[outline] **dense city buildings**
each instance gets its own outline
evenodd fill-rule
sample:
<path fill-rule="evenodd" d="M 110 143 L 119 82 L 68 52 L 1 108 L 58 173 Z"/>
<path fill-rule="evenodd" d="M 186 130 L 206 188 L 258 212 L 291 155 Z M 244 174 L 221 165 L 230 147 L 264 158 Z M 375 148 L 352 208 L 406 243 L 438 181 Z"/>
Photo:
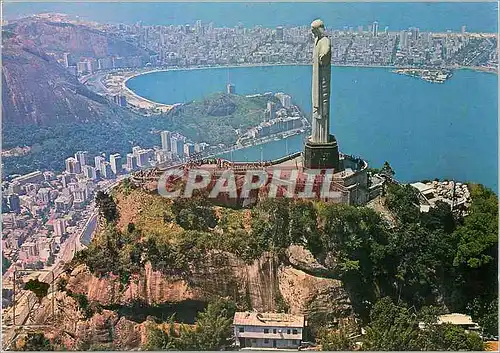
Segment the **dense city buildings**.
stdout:
<path fill-rule="evenodd" d="M 86 151 L 79 151 L 75 154 L 75 158 L 80 164 L 80 166 L 84 166 L 88 164 L 88 152 Z"/>
<path fill-rule="evenodd" d="M 38 171 L 15 177 L 2 183 L 3 241 L 3 253 L 6 259 L 14 263 L 16 268 L 25 269 L 41 269 L 51 264 L 65 241 L 71 234 L 75 234 L 85 229 L 84 225 L 91 215 L 94 208 L 93 199 L 96 191 L 104 189 L 129 173 L 142 168 L 148 168 L 159 163 L 175 163 L 182 156 L 192 156 L 197 152 L 203 151 L 208 144 L 193 144 L 179 134 L 175 134 L 177 152 L 175 156 L 169 153 L 171 132 L 163 131 L 160 135 L 163 149 L 135 146 L 132 153 L 128 153 L 124 159 L 118 152 L 107 155 L 90 156 L 87 151 L 77 151 L 74 156 L 67 158 L 60 163 L 65 165 L 65 170 L 59 175 L 49 171 L 45 172 Z M 7 278 L 12 273 L 6 273 Z"/>
<path fill-rule="evenodd" d="M 70 157 L 65 160 L 66 165 L 66 172 L 69 174 L 79 174 L 81 171 L 81 165 L 79 161 L 76 158 L 72 157 Z"/>
<path fill-rule="evenodd" d="M 75 68 L 79 75 L 86 75 L 101 70 L 148 67 L 179 67 L 256 64 L 310 64 L 312 43 L 309 26 L 266 28 L 262 26 L 247 28 L 241 24 L 232 28 L 218 27 L 213 23 L 206 23 L 198 21 L 194 24 L 161 26 L 127 25 L 105 25 L 105 30 L 149 51 L 151 55 L 147 56 L 113 57 L 83 57 L 77 58 L 67 53 L 58 60 L 69 69 Z M 342 29 L 326 29 L 332 41 L 332 63 L 336 65 L 371 66 L 445 67 L 450 68 L 465 66 L 473 67 L 494 68 L 498 62 L 497 39 L 494 33 L 468 33 L 465 25 L 455 31 L 449 30 L 443 33 L 427 32 L 415 27 L 390 31 L 388 27 L 375 21 L 368 26 L 346 27 Z M 236 93 L 233 84 L 228 84 L 227 93 Z"/>
<path fill-rule="evenodd" d="M 110 155 L 110 163 L 112 172 L 116 175 L 118 175 L 121 173 L 122 169 L 121 158 L 120 154 L 117 153 L 115 154 Z"/>
<path fill-rule="evenodd" d="M 169 131 L 162 131 L 161 134 L 161 143 L 162 149 L 166 151 L 170 151 L 171 149 L 171 132 Z"/>

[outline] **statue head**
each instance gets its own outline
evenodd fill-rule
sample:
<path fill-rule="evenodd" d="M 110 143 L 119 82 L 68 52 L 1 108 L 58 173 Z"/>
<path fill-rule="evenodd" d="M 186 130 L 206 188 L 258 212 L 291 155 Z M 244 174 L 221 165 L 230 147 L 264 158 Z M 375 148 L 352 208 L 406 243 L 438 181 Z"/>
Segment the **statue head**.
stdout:
<path fill-rule="evenodd" d="M 311 30 L 314 35 L 319 37 L 323 36 L 323 35 L 325 28 L 323 21 L 319 19 L 315 19 L 311 24 Z"/>

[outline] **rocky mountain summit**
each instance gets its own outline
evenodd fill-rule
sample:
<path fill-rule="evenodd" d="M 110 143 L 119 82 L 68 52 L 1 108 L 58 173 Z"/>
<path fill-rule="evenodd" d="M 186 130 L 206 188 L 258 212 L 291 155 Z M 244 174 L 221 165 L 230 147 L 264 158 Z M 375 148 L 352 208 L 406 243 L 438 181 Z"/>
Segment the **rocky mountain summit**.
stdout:
<path fill-rule="evenodd" d="M 31 47 L 35 47 L 44 52 L 52 55 L 57 54 L 69 53 L 78 60 L 81 57 L 87 57 L 100 58 L 110 56 L 130 56 L 137 55 L 139 56 L 148 55 L 148 52 L 122 39 L 108 31 L 104 27 L 89 23 L 81 23 L 73 21 L 67 16 L 38 15 L 20 19 L 9 23 L 4 30 L 14 34 L 17 39 L 24 45 Z"/>
<path fill-rule="evenodd" d="M 82 56 L 91 56 L 96 58 L 113 55 L 132 54 L 142 55 L 146 53 L 131 44 L 95 29 L 70 23 L 56 22 L 41 18 L 35 17 L 15 21 L 3 27 L 2 70 L 2 111 L 5 124 L 25 124 L 52 125 L 56 123 L 86 122 L 116 116 L 116 113 L 104 98 L 92 92 L 83 85 L 58 62 L 64 53 L 69 53 L 77 59 Z"/>

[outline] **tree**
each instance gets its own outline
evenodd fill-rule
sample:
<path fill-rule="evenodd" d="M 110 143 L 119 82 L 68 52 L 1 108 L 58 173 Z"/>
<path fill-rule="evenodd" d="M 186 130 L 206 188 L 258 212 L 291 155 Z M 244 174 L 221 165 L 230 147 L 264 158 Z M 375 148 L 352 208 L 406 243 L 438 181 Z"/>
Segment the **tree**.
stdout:
<path fill-rule="evenodd" d="M 233 332 L 232 325 L 233 318 L 236 310 L 236 306 L 234 302 L 224 299 L 218 299 L 208 305 L 204 312 L 199 314 L 196 323 L 196 330 L 195 328 L 197 346 L 196 349 L 201 350 L 219 350 L 231 345 Z"/>
<path fill-rule="evenodd" d="M 480 336 L 476 333 L 468 333 L 462 328 L 458 326 L 450 324 L 442 324 L 433 327 L 432 330 L 434 331 L 433 338 L 433 345 L 427 349 L 430 350 L 438 350 L 459 351 L 463 350 L 474 351 L 480 351 L 484 350 L 484 344 Z"/>
<path fill-rule="evenodd" d="M 391 299 L 386 297 L 376 303 L 370 315 L 371 321 L 368 327 L 363 349 L 374 350 L 429 350 L 433 351 L 448 350 L 456 351 L 463 350 L 482 351 L 484 347 L 482 340 L 476 333 L 469 333 L 459 326 L 448 324 L 440 324 L 437 319 L 440 312 L 437 308 L 426 307 L 417 312 L 402 305 L 395 305 Z M 424 323 L 421 328 L 418 323 Z"/>
<path fill-rule="evenodd" d="M 136 229 L 135 224 L 133 223 L 128 223 L 127 228 L 127 232 L 129 233 L 133 233 Z"/>
<path fill-rule="evenodd" d="M 177 224 L 187 230 L 194 230 L 207 231 L 210 229 L 215 227 L 218 223 L 218 219 L 208 198 L 208 194 L 205 192 L 196 192 L 196 189 L 192 198 L 185 198 L 181 197 L 175 199 L 172 205 L 172 211 L 175 215 Z"/>
<path fill-rule="evenodd" d="M 93 307 L 85 294 L 68 292 L 70 293 L 67 294 L 72 297 L 77 302 L 79 310 L 83 313 L 84 317 L 87 319 L 91 318 L 95 312 Z"/>
<path fill-rule="evenodd" d="M 111 223 L 115 221 L 118 217 L 118 212 L 116 204 L 112 197 L 108 194 L 102 191 L 98 191 L 96 195 L 95 201 L 98 208 L 100 216 L 104 218 L 107 222 Z"/>
<path fill-rule="evenodd" d="M 418 343 L 418 323 L 416 313 L 403 306 L 397 306 L 390 298 L 386 297 L 377 302 L 374 306 L 370 314 L 371 321 L 366 331 L 366 336 L 363 345 L 363 349 L 370 350 L 388 350 L 392 351 L 401 350 L 419 350 Z"/>
<path fill-rule="evenodd" d="M 456 224 L 451 207 L 448 203 L 441 201 L 437 201 L 434 207 L 431 207 L 429 211 L 421 213 L 421 224 L 425 227 L 430 230 L 434 230 L 441 229 L 447 233 L 451 233 L 456 229 Z"/>
<path fill-rule="evenodd" d="M 297 244 L 306 246 L 310 250 L 312 254 L 317 254 L 321 252 L 322 245 L 320 236 L 317 225 L 317 213 L 313 203 L 309 201 L 305 201 L 297 200 L 297 201 L 290 203 L 290 208 L 289 212 L 290 216 L 290 226 L 289 224 L 291 242 Z"/>
<path fill-rule="evenodd" d="M 21 350 L 26 351 L 52 351 L 55 349 L 50 342 L 50 340 L 46 338 L 43 332 L 30 332 L 25 339 L 24 343 L 21 347 Z"/>
<path fill-rule="evenodd" d="M 472 318 L 477 321 L 484 331 L 485 334 L 489 335 L 494 336 L 498 334 L 498 302 L 497 297 L 493 297 L 493 298 L 490 302 L 486 302 L 483 298 L 479 297 L 475 297 L 468 305 L 466 311 L 471 314 Z"/>
<path fill-rule="evenodd" d="M 370 304 L 375 302 L 378 295 L 377 277 L 386 275 L 388 264 L 384 262 L 388 239 L 387 228 L 380 215 L 371 209 L 337 204 L 327 204 L 319 209 L 322 232 L 321 237 L 324 251 L 326 255 L 325 264 L 334 276 L 342 280 L 349 294 L 353 307 L 357 314 L 364 319 L 368 316 Z"/>
<path fill-rule="evenodd" d="M 11 261 L 8 259 L 2 254 L 2 274 L 3 274 L 7 271 L 11 264 Z"/>
<path fill-rule="evenodd" d="M 435 298 L 434 294 L 443 289 L 441 284 L 453 273 L 450 264 L 454 256 L 453 237 L 440 230 L 436 231 L 430 231 L 413 223 L 403 225 L 391 232 L 388 254 L 391 261 L 386 261 L 385 267 L 393 278 L 395 289 L 391 296 L 398 301 L 403 300 L 412 305 L 420 306 L 431 304 Z"/>
<path fill-rule="evenodd" d="M 489 263 L 494 261 L 497 253 L 498 239 L 498 202 L 494 193 L 481 185 L 472 185 L 471 190 L 471 195 L 472 201 L 468 215 L 464 218 L 464 224 L 458 228 L 456 233 L 459 239 L 459 247 L 454 262 L 457 266 L 461 264 L 469 268 L 478 268 Z"/>
<path fill-rule="evenodd" d="M 232 343 L 232 322 L 236 309 L 236 305 L 231 301 L 223 299 L 217 299 L 209 304 L 203 312 L 199 313 L 194 328 L 187 325 L 176 325 L 174 321 L 174 316 L 171 316 L 165 325 L 168 329 L 164 330 L 152 323 L 148 328 L 148 338 L 145 348 L 149 350 L 220 350 L 229 347 Z"/>
<path fill-rule="evenodd" d="M 262 255 L 263 249 L 257 238 L 252 236 L 249 236 L 249 232 L 243 229 L 238 229 L 229 232 L 229 235 L 223 238 L 225 249 L 239 256 L 244 259 L 248 263 L 250 263 L 257 258 Z"/>
<path fill-rule="evenodd" d="M 186 236 L 179 243 L 183 244 L 172 244 L 162 241 L 156 237 L 148 237 L 144 245 L 144 248 L 147 260 L 151 262 L 153 269 L 158 270 L 165 274 L 176 275 L 182 275 L 188 269 L 189 265 L 187 261 L 188 257 L 186 256 L 190 256 L 195 245 L 192 243 L 193 239 Z"/>
<path fill-rule="evenodd" d="M 475 320 L 485 323 L 488 331 L 495 331 L 496 324 L 489 324 L 498 321 L 498 312 L 490 304 L 498 301 L 498 290 L 497 281 L 493 280 L 498 274 L 498 203 L 497 196 L 490 190 L 481 185 L 469 185 L 472 201 L 469 209 L 469 213 L 453 234 L 457 242 L 456 252 L 453 261 L 454 268 L 457 274 L 455 280 L 455 296 L 459 299 L 452 301 L 452 305 L 471 314 Z"/>
<path fill-rule="evenodd" d="M 415 223 L 419 221 L 420 212 L 419 208 L 418 191 L 410 185 L 389 184 L 387 187 L 386 204 L 391 211 L 395 214 L 401 223 Z"/>
<path fill-rule="evenodd" d="M 277 251 L 283 250 L 289 246 L 291 242 L 290 235 L 290 225 L 289 208 L 290 200 L 283 198 L 271 198 L 261 201 L 252 211 L 252 236 L 256 237 L 261 245 L 263 249 L 270 249 Z"/>
<path fill-rule="evenodd" d="M 445 350 L 452 351 L 461 351 L 465 350 L 470 351 L 480 351 L 484 350 L 484 344 L 481 338 L 477 333 L 467 332 L 461 327 L 447 323 L 438 324 L 436 315 L 432 315 L 423 316 L 421 315 L 424 325 L 419 331 L 418 345 L 421 350 L 436 351 L 441 351 Z M 425 310 L 430 308 L 424 308 L 421 312 Z"/>
<path fill-rule="evenodd" d="M 48 283 L 42 282 L 37 279 L 31 279 L 25 284 L 24 288 L 25 290 L 29 290 L 35 294 L 39 301 L 40 301 L 48 294 L 48 290 L 50 286 Z"/>
<path fill-rule="evenodd" d="M 174 350 L 178 349 L 178 342 L 180 335 L 175 329 L 174 315 L 169 318 L 167 325 L 169 330 L 165 331 L 158 327 L 155 323 L 151 322 L 147 327 L 147 340 L 146 344 L 144 348 L 147 350 L 159 351 L 162 350 Z"/>
<path fill-rule="evenodd" d="M 394 170 L 393 170 L 388 161 L 385 161 L 381 170 L 380 173 L 386 177 L 390 179 L 392 179 L 395 174 Z"/>
<path fill-rule="evenodd" d="M 355 343 L 351 337 L 356 334 L 353 327 L 342 327 L 338 330 L 323 330 L 319 335 L 318 341 L 321 346 L 321 350 L 326 351 L 351 351 L 355 349 Z"/>

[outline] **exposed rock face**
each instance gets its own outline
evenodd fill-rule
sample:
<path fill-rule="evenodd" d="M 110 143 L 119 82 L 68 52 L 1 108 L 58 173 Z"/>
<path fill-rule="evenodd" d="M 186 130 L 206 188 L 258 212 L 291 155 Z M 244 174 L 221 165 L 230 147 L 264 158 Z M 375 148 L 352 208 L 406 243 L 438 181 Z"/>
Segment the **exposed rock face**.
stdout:
<path fill-rule="evenodd" d="M 290 308 L 290 312 L 294 314 L 308 314 L 309 310 L 309 303 L 321 296 L 327 294 L 332 294 L 332 301 L 328 304 L 330 307 L 337 306 L 340 299 L 343 303 L 348 299 L 343 291 L 341 282 L 337 280 L 328 278 L 316 277 L 287 265 L 287 267 L 280 268 L 279 281 L 280 291 Z"/>
<path fill-rule="evenodd" d="M 311 253 L 311 252 L 301 246 L 291 245 L 287 250 L 287 254 L 289 262 L 292 266 L 305 272 L 314 275 L 319 276 L 328 277 L 331 271 L 317 261 Z"/>
<path fill-rule="evenodd" d="M 3 29 L 2 68 L 2 110 L 4 121 L 7 125 L 33 123 L 41 125 L 50 125 L 56 123 L 84 122 L 113 117 L 124 112 L 108 104 L 107 100 L 89 90 L 56 61 L 56 57 L 68 52 L 75 56 L 76 61 L 81 56 L 96 57 L 124 54 L 131 55 L 145 53 L 128 43 L 115 39 L 109 38 L 106 34 L 86 27 L 69 24 L 53 23 L 37 19 L 25 19 L 13 23 Z"/>
<path fill-rule="evenodd" d="M 99 58 L 109 56 L 140 56 L 149 54 L 146 51 L 107 32 L 81 24 L 71 23 L 70 19 L 63 19 L 59 22 L 51 21 L 51 18 L 33 17 L 29 17 L 12 22 L 7 26 L 7 30 L 16 34 L 17 38 L 24 44 L 38 48 L 44 52 L 59 53 L 70 52 L 77 61 L 82 57 L 90 57 Z"/>
<path fill-rule="evenodd" d="M 275 256 L 265 254 L 251 264 L 246 264 L 231 254 L 219 252 L 210 255 L 206 261 L 193 271 L 193 276 L 186 280 L 168 278 L 146 264 L 144 274 L 136 276 L 126 288 L 120 284 L 119 279 L 112 276 L 100 279 L 92 275 L 84 265 L 79 266 L 66 276 L 67 281 L 66 289 L 74 293 L 85 294 L 90 302 L 98 302 L 102 305 L 126 305 L 136 300 L 150 304 L 174 303 L 190 300 L 208 301 L 212 296 L 230 296 L 234 298 L 248 298 L 253 309 L 260 311 L 277 311 L 277 299 L 280 295 L 289 308 L 290 313 L 306 315 L 317 320 L 349 317 L 352 313 L 348 297 L 339 280 L 314 276 L 292 266 L 280 264 Z M 65 292 L 55 292 L 44 299 L 41 306 L 35 311 L 33 323 L 51 323 L 51 296 L 55 294 L 55 324 L 46 329 L 46 335 L 69 349 L 82 349 L 106 347 L 123 350 L 137 349 L 146 343 L 148 321 L 136 322 L 121 316 L 118 311 L 102 309 L 87 320 L 79 308 L 77 302 Z M 296 253 L 300 252 L 308 257 L 306 249 L 293 249 Z"/>
<path fill-rule="evenodd" d="M 85 266 L 80 265 L 72 272 L 68 279 L 67 289 L 75 293 L 85 294 L 90 301 L 96 301 L 104 305 L 126 305 L 138 300 L 150 305 L 168 302 L 173 303 L 189 300 L 207 301 L 216 296 L 228 296 L 242 300 L 248 295 L 250 299 L 252 307 L 260 311 L 269 311 L 276 310 L 276 294 L 278 282 L 276 259 L 269 255 L 265 255 L 250 265 L 230 254 L 220 252 L 211 254 L 205 258 L 204 262 L 193 268 L 189 278 L 184 279 L 167 277 L 152 269 L 151 265 L 147 264 L 143 275 L 136 275 L 125 288 L 116 276 L 110 275 L 105 278 L 98 278 L 91 274 Z"/>
<path fill-rule="evenodd" d="M 85 266 L 80 265 L 72 272 L 68 279 L 67 289 L 75 293 L 85 294 L 90 301 L 96 301 L 104 305 L 118 304 L 125 305 L 138 300 L 151 305 L 169 302 L 179 302 L 187 300 L 206 301 L 215 296 L 229 296 L 243 301 L 249 300 L 252 307 L 259 311 L 272 311 L 277 310 L 276 299 L 281 294 L 293 313 L 306 313 L 308 302 L 319 298 L 332 295 L 340 301 L 343 309 L 349 302 L 340 281 L 335 279 L 314 276 L 292 266 L 280 265 L 276 258 L 269 254 L 265 254 L 251 264 L 247 264 L 233 255 L 220 252 L 211 254 L 201 265 L 194 269 L 189 279 L 175 279 L 169 278 L 154 270 L 147 264 L 143 275 L 135 276 L 126 287 L 122 286 L 117 277 L 111 275 L 100 279 L 90 274 Z M 336 306 L 336 300 L 327 305 Z"/>
<path fill-rule="evenodd" d="M 36 323 L 48 325 L 45 329 L 45 335 L 53 341 L 69 349 L 87 350 L 91 347 L 97 348 L 105 346 L 112 347 L 122 350 L 129 350 L 137 348 L 146 343 L 146 328 L 147 322 L 141 323 L 137 323 L 120 316 L 115 312 L 110 310 L 103 310 L 99 313 L 95 313 L 91 318 L 85 319 L 78 307 L 74 299 L 70 297 L 64 292 L 56 292 L 56 296 L 55 300 L 56 304 L 55 308 L 56 322 L 51 321 L 52 317 L 51 312 L 51 296 L 44 299 L 41 306 L 36 312 Z"/>
<path fill-rule="evenodd" d="M 167 302 L 178 302 L 191 299 L 199 299 L 193 290 L 188 287 L 188 283 L 184 280 L 172 279 L 167 278 L 157 271 L 153 271 L 150 264 L 146 264 L 144 276 L 134 276 L 129 285 L 124 288 L 117 276 L 110 275 L 105 278 L 98 278 L 91 274 L 85 266 L 81 265 L 76 268 L 71 274 L 68 279 L 67 289 L 75 293 L 85 294 L 89 300 L 98 302 L 104 305 L 119 304 L 125 305 L 135 300 L 139 300 L 149 304 L 155 304 Z"/>

